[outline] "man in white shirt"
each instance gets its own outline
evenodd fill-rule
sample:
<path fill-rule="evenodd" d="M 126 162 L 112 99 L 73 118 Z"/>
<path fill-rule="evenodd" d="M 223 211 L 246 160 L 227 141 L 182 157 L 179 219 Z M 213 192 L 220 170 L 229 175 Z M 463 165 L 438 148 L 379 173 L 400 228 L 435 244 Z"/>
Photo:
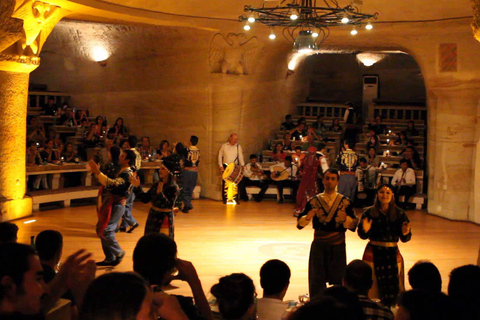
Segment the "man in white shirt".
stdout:
<path fill-rule="evenodd" d="M 266 176 L 261 166 L 257 161 L 258 161 L 257 155 L 251 154 L 249 158 L 250 162 L 246 166 L 244 173 L 243 183 L 244 187 L 249 186 L 256 186 L 261 189 L 257 196 L 255 197 L 255 201 L 259 202 L 262 201 L 265 194 L 269 186 L 268 180 L 265 182 Z M 242 195 L 243 190 L 240 190 L 241 197 L 249 195 Z M 244 192 L 246 193 L 246 189 Z"/>
<path fill-rule="evenodd" d="M 404 198 L 402 203 L 403 207 L 407 206 L 409 198 L 415 194 L 416 188 L 415 172 L 410 166 L 409 160 L 404 159 L 400 160 L 400 169 L 395 173 L 391 183 L 395 187 L 395 191 L 396 202 L 400 207 L 400 196 L 403 194 Z"/>
<path fill-rule="evenodd" d="M 277 260 L 269 260 L 260 268 L 260 282 L 263 289 L 263 298 L 257 300 L 257 320 L 280 320 L 285 313 L 289 305 L 283 300 L 289 285 L 291 273 L 290 268 L 283 261 Z"/>
<path fill-rule="evenodd" d="M 279 198 L 278 199 L 278 203 L 283 203 L 284 200 L 283 195 L 283 191 L 284 187 L 288 187 L 292 188 L 291 201 L 295 204 L 297 191 L 300 183 L 300 181 L 297 176 L 298 167 L 292 163 L 292 156 L 285 156 L 285 162 L 281 162 L 274 165 L 270 167 L 271 177 L 276 175 L 280 175 L 284 171 L 288 173 L 288 178 L 284 180 L 279 181 L 275 181 L 277 186 L 278 194 Z M 276 170 L 276 168 L 282 170 Z"/>
<path fill-rule="evenodd" d="M 218 164 L 222 174 L 227 165 L 231 163 L 234 163 L 241 166 L 245 166 L 242 148 L 238 143 L 238 136 L 236 133 L 232 133 L 229 137 L 227 143 L 223 144 L 219 150 L 218 159 Z M 224 205 L 226 202 L 225 183 L 222 178 L 222 196 Z M 235 199 L 236 203 L 239 204 L 238 199 Z M 239 191 L 241 188 L 239 185 Z M 248 201 L 248 198 L 245 200 Z"/>

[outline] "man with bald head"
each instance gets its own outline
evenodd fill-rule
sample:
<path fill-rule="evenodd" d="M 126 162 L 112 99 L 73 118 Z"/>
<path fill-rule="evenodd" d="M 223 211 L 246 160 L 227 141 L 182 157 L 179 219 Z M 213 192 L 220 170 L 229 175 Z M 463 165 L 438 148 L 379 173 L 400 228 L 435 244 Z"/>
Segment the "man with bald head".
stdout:
<path fill-rule="evenodd" d="M 221 171 L 223 173 L 227 165 L 231 163 L 235 163 L 236 165 L 245 166 L 242 148 L 238 143 L 238 136 L 236 133 L 232 133 L 229 137 L 227 142 L 221 146 L 218 156 L 218 164 Z M 226 202 L 225 183 L 222 179 L 222 198 L 224 205 Z M 241 194 L 243 195 L 242 189 L 245 188 L 239 184 L 238 188 Z M 244 199 L 241 200 L 244 200 L 248 201 L 248 198 Z M 234 200 L 238 203 L 238 199 Z"/>

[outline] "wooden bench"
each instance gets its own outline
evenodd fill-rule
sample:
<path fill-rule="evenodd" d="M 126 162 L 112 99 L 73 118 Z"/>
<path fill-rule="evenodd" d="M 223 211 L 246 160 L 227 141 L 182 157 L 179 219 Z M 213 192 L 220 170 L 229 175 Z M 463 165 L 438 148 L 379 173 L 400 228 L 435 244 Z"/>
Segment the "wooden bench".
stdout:
<path fill-rule="evenodd" d="M 77 187 L 45 190 L 29 192 L 28 195 L 32 196 L 33 207 L 33 211 L 38 211 L 40 208 L 40 204 L 46 203 L 57 202 L 62 202 L 63 207 L 69 207 L 71 203 L 71 200 L 78 199 L 84 199 L 93 198 L 97 197 L 99 188 L 98 186 L 92 186 L 88 187 L 83 186 Z"/>
<path fill-rule="evenodd" d="M 380 142 L 383 143 L 387 144 L 391 141 L 396 141 L 398 137 L 397 135 L 378 135 Z M 411 138 L 408 140 L 412 140 L 416 145 L 423 145 L 425 142 L 425 137 L 423 136 L 417 136 L 413 137 L 409 137 Z M 367 141 L 367 135 L 368 134 L 364 133 L 359 135 L 359 141 L 362 142 Z"/>
<path fill-rule="evenodd" d="M 403 151 L 406 147 L 405 146 L 401 146 L 395 145 L 397 146 L 391 146 L 383 145 L 379 148 L 382 152 L 389 151 L 393 154 L 394 152 L 398 154 Z M 356 149 L 357 153 L 366 154 L 367 150 L 366 143 L 357 143 L 355 146 L 355 151 Z M 415 146 L 415 148 L 419 154 L 423 157 L 424 153 L 424 146 L 422 145 L 417 145 L 419 146 Z"/>

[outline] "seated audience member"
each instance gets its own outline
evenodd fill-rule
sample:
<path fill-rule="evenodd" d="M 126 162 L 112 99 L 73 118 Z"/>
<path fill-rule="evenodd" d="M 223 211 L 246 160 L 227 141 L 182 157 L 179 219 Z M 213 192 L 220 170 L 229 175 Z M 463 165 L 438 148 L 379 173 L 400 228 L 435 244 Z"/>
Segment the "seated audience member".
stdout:
<path fill-rule="evenodd" d="M 142 139 L 142 144 L 139 150 L 142 160 L 148 160 L 153 157 L 156 157 L 156 150 L 150 146 L 150 138 L 147 136 L 143 136 Z"/>
<path fill-rule="evenodd" d="M 256 319 L 255 310 L 255 287 L 252 280 L 246 275 L 242 273 L 233 273 L 233 274 L 220 278 L 218 283 L 211 287 L 211 293 L 217 300 L 219 311 L 223 319 L 238 320 Z"/>
<path fill-rule="evenodd" d="M 46 284 L 50 283 L 55 278 L 57 269 L 62 255 L 63 247 L 63 237 L 60 232 L 53 230 L 44 230 L 37 235 L 35 239 L 35 248 L 39 257 L 43 270 L 43 277 Z M 71 301 L 71 306 L 73 307 L 72 311 L 76 316 L 76 301 L 71 290 L 69 290 L 61 297 Z"/>
<path fill-rule="evenodd" d="M 158 159 L 162 159 L 164 158 L 172 155 L 172 153 L 169 142 L 166 140 L 162 140 L 160 143 L 159 148 L 157 153 L 157 157 Z"/>
<path fill-rule="evenodd" d="M 347 265 L 343 282 L 344 286 L 354 291 L 357 295 L 365 316 L 365 320 L 393 320 L 394 316 L 391 310 L 379 303 L 375 302 L 368 297 L 368 293 L 373 284 L 372 269 L 367 263 L 361 260 L 354 260 Z"/>
<path fill-rule="evenodd" d="M 432 292 L 420 290 L 411 290 L 401 294 L 399 301 L 399 307 L 394 318 L 400 320 L 437 320 L 466 319 L 455 313 L 451 300 L 448 296 L 441 292 Z"/>
<path fill-rule="evenodd" d="M 84 119 L 86 119 L 88 123 L 88 117 L 85 110 L 77 110 L 75 113 L 75 119 L 78 125 L 80 125 L 81 121 Z"/>
<path fill-rule="evenodd" d="M 296 146 L 295 148 L 295 152 L 292 156 L 293 161 L 299 168 L 301 164 L 306 155 L 305 153 L 302 153 L 302 147 L 300 146 Z"/>
<path fill-rule="evenodd" d="M 408 276 L 409 282 L 412 288 L 416 290 L 423 290 L 433 292 L 441 292 L 442 286 L 442 279 L 439 271 L 437 267 L 432 263 L 428 261 L 423 261 L 421 260 L 416 262 L 412 268 L 408 272 Z"/>
<path fill-rule="evenodd" d="M 374 147 L 370 147 L 369 149 L 368 147 L 367 163 L 375 168 L 378 168 L 380 165 L 380 160 L 377 154 L 376 148 Z"/>
<path fill-rule="evenodd" d="M 372 137 L 377 136 L 378 139 L 378 137 L 373 129 L 369 129 L 368 133 L 366 135 L 366 139 L 365 143 L 368 143 L 371 139 Z"/>
<path fill-rule="evenodd" d="M 418 131 L 415 127 L 415 125 L 414 121 L 410 121 L 409 120 L 407 129 L 405 131 L 407 135 L 408 138 L 419 136 L 419 132 Z"/>
<path fill-rule="evenodd" d="M 416 191 L 416 183 L 415 172 L 409 165 L 409 161 L 401 158 L 400 163 L 400 169 L 396 171 L 391 182 L 391 183 L 395 188 L 395 201 L 397 205 L 405 207 L 408 204 L 410 197 L 414 195 Z M 404 199 L 401 203 L 400 196 L 404 196 Z"/>
<path fill-rule="evenodd" d="M 17 242 L 17 237 L 18 229 L 19 229 L 17 225 L 13 223 L 7 222 L 0 222 L 0 244 L 7 243 L 13 243 Z"/>
<path fill-rule="evenodd" d="M 29 141 L 27 144 L 26 159 L 26 164 L 29 166 L 39 165 L 42 163 L 42 159 L 40 156 L 40 152 L 39 154 L 37 143 L 33 141 Z"/>
<path fill-rule="evenodd" d="M 338 301 L 332 297 L 328 296 L 318 296 L 310 298 L 311 300 L 296 310 L 287 320 L 340 320 L 352 319 L 352 316 L 346 306 Z"/>
<path fill-rule="evenodd" d="M 104 124 L 104 118 L 101 116 L 97 116 L 95 120 L 95 123 L 91 125 L 91 129 L 86 139 L 86 140 L 91 142 L 94 144 L 100 142 L 98 141 L 102 141 L 105 135 L 106 131 L 106 127 Z"/>
<path fill-rule="evenodd" d="M 285 160 L 286 155 L 283 150 L 283 146 L 281 143 L 277 143 L 275 146 L 275 148 L 272 152 L 272 153 L 271 157 L 272 161 L 280 162 L 284 162 Z"/>
<path fill-rule="evenodd" d="M 113 126 L 108 130 L 107 134 L 108 138 L 113 139 L 118 142 L 128 138 L 129 134 L 127 129 L 124 125 L 123 118 L 120 117 L 116 119 L 114 126 Z"/>
<path fill-rule="evenodd" d="M 422 168 L 422 161 L 419 154 L 413 146 L 407 146 L 403 152 L 401 154 L 403 155 L 403 159 L 408 160 L 410 161 L 411 167 L 415 170 L 421 170 Z"/>
<path fill-rule="evenodd" d="M 77 133 L 78 133 L 85 139 L 89 132 L 91 125 L 88 119 L 84 118 L 83 118 L 78 121 Z"/>
<path fill-rule="evenodd" d="M 375 134 L 379 135 L 382 134 L 386 134 L 387 130 L 387 129 L 386 125 L 382 124 L 382 117 L 378 115 L 376 116 L 375 117 L 375 121 L 369 125 L 369 130 L 374 130 Z"/>
<path fill-rule="evenodd" d="M 114 144 L 114 142 L 112 139 L 108 139 L 108 137 L 105 141 L 105 147 L 100 150 L 100 163 L 101 167 L 104 167 L 110 160 L 110 150 Z"/>
<path fill-rule="evenodd" d="M 451 299 L 453 303 L 457 313 L 456 317 L 450 319 L 458 319 L 467 320 L 480 319 L 480 267 L 473 265 L 466 265 L 453 269 L 450 274 L 450 281 L 448 285 L 448 295 Z"/>
<path fill-rule="evenodd" d="M 284 203 L 283 190 L 285 187 L 289 187 L 292 189 L 291 196 L 291 202 L 295 204 L 297 191 L 300 183 L 300 181 L 297 176 L 298 167 L 292 163 L 292 156 L 286 156 L 285 161 L 274 165 L 270 167 L 271 176 L 274 181 L 276 176 L 280 177 L 283 172 L 286 172 L 288 176 L 285 180 L 275 181 L 277 187 L 278 193 L 278 203 Z"/>
<path fill-rule="evenodd" d="M 266 180 L 267 178 L 260 164 L 257 163 L 258 159 L 255 154 L 251 154 L 249 158 L 250 162 L 247 164 L 244 172 L 243 183 L 244 188 L 248 186 L 256 186 L 261 189 L 257 196 L 255 197 L 255 201 L 259 202 L 263 200 L 265 194 L 269 186 L 269 182 Z M 248 198 L 245 189 L 245 194 L 239 195 L 243 199 Z"/>
<path fill-rule="evenodd" d="M 339 285 L 335 285 L 326 289 L 323 293 L 324 296 L 328 296 L 332 297 L 339 302 L 347 307 L 349 315 L 348 319 L 353 320 L 364 320 L 364 314 L 362 306 L 359 301 L 358 295 L 353 291 L 343 286 Z"/>
<path fill-rule="evenodd" d="M 37 117 L 33 117 L 30 119 L 29 126 L 31 128 L 28 128 L 30 132 L 27 136 L 27 140 L 29 141 L 33 141 L 38 144 L 43 146 L 45 139 L 46 141 L 45 129 L 43 124 L 39 121 Z"/>
<path fill-rule="evenodd" d="M 289 131 L 290 135 L 291 133 L 292 140 L 300 140 L 308 134 L 306 126 L 304 123 L 299 123 L 299 125 L 295 128 Z"/>
<path fill-rule="evenodd" d="M 16 243 L 5 243 L 0 245 L 0 319 L 44 319 L 43 313 L 51 309 L 70 286 L 79 293 L 79 297 L 83 297 L 84 290 L 95 277 L 95 267 L 92 260 L 86 260 L 91 256 L 83 250 L 78 251 L 69 257 L 62 266 L 54 280 L 47 287 L 43 279 L 43 270 L 39 259 L 32 246 Z"/>
<path fill-rule="evenodd" d="M 409 141 L 407 137 L 407 133 L 405 131 L 401 131 L 398 136 L 398 138 L 392 143 L 395 145 L 403 146 L 407 146 L 407 145 Z"/>
<path fill-rule="evenodd" d="M 281 130 L 283 131 L 284 130 L 288 131 L 294 129 L 295 126 L 293 122 L 292 121 L 292 115 L 289 114 L 285 116 L 285 122 L 282 123 L 280 129 Z"/>
<path fill-rule="evenodd" d="M 324 116 L 320 115 L 316 117 L 318 118 L 317 119 L 315 123 L 313 123 L 313 128 L 314 128 L 317 135 L 321 135 L 327 131 L 327 127 L 326 126 L 323 122 L 323 117 Z"/>
<path fill-rule="evenodd" d="M 302 151 L 306 151 L 311 147 L 315 147 L 318 151 L 318 142 L 315 142 L 315 138 L 313 134 L 309 133 L 307 137 L 307 142 L 305 142 L 302 146 Z"/>
<path fill-rule="evenodd" d="M 192 263 L 181 259 L 177 258 L 177 247 L 175 241 L 164 234 L 156 233 L 150 233 L 140 238 L 133 252 L 133 269 L 144 278 L 153 289 L 157 296 L 162 297 L 175 297 L 189 319 L 205 319 L 209 320 L 213 319 L 210 307 L 204 293 L 200 280 Z M 178 279 L 187 282 L 193 294 L 195 306 L 192 299 L 193 298 L 175 295 L 169 296 L 162 292 L 162 286 L 167 284 L 173 279 Z M 178 275 L 174 278 L 172 274 L 178 270 Z"/>
<path fill-rule="evenodd" d="M 47 101 L 47 104 L 42 107 L 43 114 L 52 116 L 55 115 L 55 114 L 57 107 L 55 103 L 55 99 L 53 97 L 49 97 Z"/>
<path fill-rule="evenodd" d="M 287 291 L 290 281 L 291 271 L 287 264 L 279 260 L 269 260 L 260 268 L 260 283 L 263 290 L 263 297 L 257 300 L 257 319 L 264 320 L 282 319 L 282 315 L 286 312 L 288 305 L 283 299 Z"/>
<path fill-rule="evenodd" d="M 374 135 L 372 136 L 371 136 L 369 141 L 368 141 L 366 146 L 367 148 L 367 150 L 371 148 L 374 148 L 377 155 L 378 154 L 381 152 L 381 144 L 378 135 Z"/>
<path fill-rule="evenodd" d="M 287 132 L 286 132 L 283 138 L 283 150 L 286 151 L 292 151 L 293 149 L 292 141 L 291 138 L 291 134 Z"/>
<path fill-rule="evenodd" d="M 330 132 L 341 133 L 343 129 L 340 125 L 339 119 L 338 118 L 334 118 L 336 119 L 333 119 L 332 125 L 329 129 Z"/>
<path fill-rule="evenodd" d="M 29 166 L 42 165 L 43 161 L 41 154 L 39 151 L 35 142 L 32 141 L 28 143 L 27 155 L 26 160 L 26 165 Z M 44 189 L 48 189 L 47 174 L 42 174 L 40 175 L 30 175 L 28 183 L 30 190 L 39 190 L 41 184 Z"/>
<path fill-rule="evenodd" d="M 77 122 L 74 115 L 71 107 L 67 107 L 64 111 L 64 114 L 60 117 L 59 122 L 62 125 L 71 127 L 76 126 L 77 126 Z"/>
<path fill-rule="evenodd" d="M 52 140 L 54 144 L 53 146 L 55 149 L 59 149 L 63 148 L 63 142 L 61 138 L 60 139 L 60 134 L 55 131 L 54 129 L 50 129 L 48 133 L 48 139 Z"/>
<path fill-rule="evenodd" d="M 93 281 L 86 292 L 84 302 L 81 308 L 79 319 L 84 320 L 152 320 L 156 319 L 177 320 L 187 320 L 188 318 L 182 310 L 176 300 L 172 297 L 165 294 L 162 295 L 151 292 L 146 282 L 138 275 L 132 272 L 122 273 L 115 272 L 102 275 Z"/>
<path fill-rule="evenodd" d="M 42 162 L 55 163 L 59 163 L 60 157 L 59 151 L 58 149 L 54 149 L 54 141 L 50 139 L 47 139 L 45 145 L 45 149 L 39 153 L 42 160 Z"/>
<path fill-rule="evenodd" d="M 355 174 L 357 181 L 357 192 L 356 196 L 355 203 L 358 207 L 372 206 L 375 198 L 376 193 L 377 179 L 377 173 L 376 168 L 368 164 L 367 159 L 363 157 L 359 159 L 359 165 L 356 170 Z"/>
<path fill-rule="evenodd" d="M 72 143 L 68 142 L 65 146 L 61 154 L 61 158 L 64 162 L 69 163 L 78 163 L 79 157 Z M 64 187 L 72 187 L 81 186 L 82 172 L 69 172 L 63 174 L 64 180 Z"/>

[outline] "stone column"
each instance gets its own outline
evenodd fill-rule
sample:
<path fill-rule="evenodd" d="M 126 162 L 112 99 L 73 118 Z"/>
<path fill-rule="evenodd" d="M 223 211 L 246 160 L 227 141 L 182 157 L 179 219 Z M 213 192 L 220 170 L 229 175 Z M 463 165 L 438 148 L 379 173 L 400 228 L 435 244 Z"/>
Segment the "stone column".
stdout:
<path fill-rule="evenodd" d="M 32 215 L 32 198 L 25 196 L 26 186 L 26 125 L 29 75 L 40 63 L 39 54 L 44 43 L 55 25 L 68 12 L 57 6 L 39 1 L 29 0 L 1 0 L 0 5 L 0 221 L 6 221 Z"/>
<path fill-rule="evenodd" d="M 25 168 L 26 148 L 26 122 L 28 91 L 29 73 L 37 67 L 39 62 L 39 58 L 31 58 L 7 55 L 0 55 L 0 169 L 0 220 L 5 221 L 31 215 L 32 209 L 32 199 L 29 197 L 25 197 L 26 183 L 26 172 Z"/>

